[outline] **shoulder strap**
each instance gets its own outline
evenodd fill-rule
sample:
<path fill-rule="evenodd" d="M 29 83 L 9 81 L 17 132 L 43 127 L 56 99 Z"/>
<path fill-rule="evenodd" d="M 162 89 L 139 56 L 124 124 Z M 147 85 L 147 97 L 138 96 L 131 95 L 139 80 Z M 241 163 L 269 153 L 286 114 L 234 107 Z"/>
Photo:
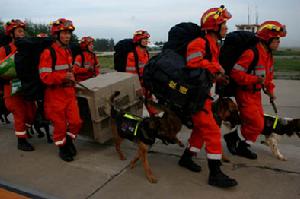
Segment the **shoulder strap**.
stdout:
<path fill-rule="evenodd" d="M 254 57 L 251 63 L 248 68 L 247 73 L 250 74 L 254 69 L 255 71 L 255 66 L 257 65 L 259 57 L 258 49 L 257 49 L 255 45 L 254 47 L 250 48 L 253 52 L 254 53 Z"/>
<path fill-rule="evenodd" d="M 141 81 L 141 77 L 139 69 L 139 60 L 138 55 L 135 48 L 134 48 L 133 52 L 135 61 L 135 65 L 138 76 Z"/>
<path fill-rule="evenodd" d="M 81 60 L 81 67 L 84 68 L 85 67 L 84 63 L 85 65 L 85 58 L 83 52 L 80 52 Z"/>
<path fill-rule="evenodd" d="M 49 49 L 52 61 L 52 70 L 54 71 L 55 70 L 56 60 L 56 53 L 54 49 L 52 49 L 54 48 L 50 46 L 50 47 L 47 48 Z"/>
<path fill-rule="evenodd" d="M 6 55 L 7 57 L 11 52 L 11 47 L 9 45 L 5 45 L 4 47 Z"/>
<path fill-rule="evenodd" d="M 204 58 L 207 59 L 211 61 L 212 60 L 212 56 L 209 43 L 208 39 L 204 36 L 201 36 L 202 39 L 204 39 L 206 44 L 205 45 L 206 56 L 205 54 Z"/>

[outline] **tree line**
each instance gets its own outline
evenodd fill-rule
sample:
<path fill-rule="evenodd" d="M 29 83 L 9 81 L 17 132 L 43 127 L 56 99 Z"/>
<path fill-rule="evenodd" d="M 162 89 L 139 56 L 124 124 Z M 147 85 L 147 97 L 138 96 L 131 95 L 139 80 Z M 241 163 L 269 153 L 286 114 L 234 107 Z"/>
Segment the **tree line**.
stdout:
<path fill-rule="evenodd" d="M 50 35 L 50 25 L 44 24 L 38 24 L 34 23 L 29 20 L 25 20 L 26 24 L 26 36 L 31 37 L 35 36 L 40 33 L 46 33 L 46 34 Z M 111 39 L 99 38 L 95 38 L 94 46 L 94 50 L 97 51 L 113 51 L 114 45 L 114 41 L 111 37 Z M 4 22 L 0 20 L 0 34 L 4 34 L 4 26 L 3 28 Z M 79 38 L 80 39 L 76 34 L 73 34 L 72 37 L 72 42 L 79 42 Z"/>

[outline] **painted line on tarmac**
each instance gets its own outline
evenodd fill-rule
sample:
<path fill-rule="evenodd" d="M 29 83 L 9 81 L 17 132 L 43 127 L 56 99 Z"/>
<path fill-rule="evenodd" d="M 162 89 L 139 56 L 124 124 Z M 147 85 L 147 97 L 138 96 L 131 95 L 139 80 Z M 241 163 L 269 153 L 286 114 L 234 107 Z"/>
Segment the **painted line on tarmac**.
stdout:
<path fill-rule="evenodd" d="M 16 198 L 25 199 L 31 198 L 38 199 L 56 199 L 56 197 L 55 197 L 40 193 L 36 191 L 28 189 L 18 186 L 5 182 L 0 179 L 0 198 L 14 199 Z M 3 197 L 6 196 L 8 197 Z"/>

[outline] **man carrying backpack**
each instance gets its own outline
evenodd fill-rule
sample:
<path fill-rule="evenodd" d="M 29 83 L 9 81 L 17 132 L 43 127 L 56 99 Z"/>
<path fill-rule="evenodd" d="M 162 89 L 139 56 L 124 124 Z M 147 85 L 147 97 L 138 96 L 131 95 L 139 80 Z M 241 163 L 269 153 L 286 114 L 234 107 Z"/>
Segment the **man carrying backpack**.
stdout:
<path fill-rule="evenodd" d="M 201 172 L 201 167 L 194 162 L 191 158 L 199 152 L 205 142 L 209 169 L 210 170 L 208 184 L 219 187 L 229 187 L 236 186 L 237 182 L 223 173 L 220 168 L 221 164 L 222 151 L 221 136 L 220 129 L 213 116 L 212 109 L 212 99 L 208 98 L 205 102 L 203 109 L 192 116 L 194 127 L 189 142 L 189 147 L 184 152 L 179 161 L 179 165 L 195 172 Z M 188 68 L 203 68 L 208 70 L 211 74 L 215 76 L 216 81 L 225 81 L 224 71 L 218 61 L 219 51 L 218 40 L 225 37 L 227 30 L 226 21 L 231 18 L 231 14 L 222 6 L 219 8 L 211 8 L 204 13 L 201 19 L 201 30 L 205 32 L 205 36 L 196 38 L 188 44 L 186 59 Z M 209 42 L 210 58 L 206 55 L 209 53 L 206 47 L 206 42 Z"/>
<path fill-rule="evenodd" d="M 83 81 L 93 77 L 96 77 L 99 73 L 99 64 L 96 55 L 93 50 L 94 46 L 94 39 L 91 37 L 83 37 L 80 42 L 80 47 L 82 51 L 82 53 L 78 54 L 75 58 L 74 67 L 74 71 L 76 80 L 81 81 Z"/>
<path fill-rule="evenodd" d="M 23 96 L 19 93 L 14 93 L 14 89 L 13 81 L 18 82 L 13 79 L 9 81 L 4 85 L 4 94 L 5 104 L 8 110 L 13 113 L 15 129 L 15 134 L 18 139 L 18 149 L 24 151 L 33 151 L 34 149 L 32 145 L 28 143 L 26 138 L 28 137 L 26 130 L 33 124 L 35 116 L 36 111 L 36 107 L 34 102 L 24 100 Z M 17 50 L 15 43 L 16 39 L 25 37 L 25 23 L 17 19 L 13 19 L 5 24 L 4 28 L 5 30 L 5 34 L 12 38 L 12 42 L 6 47 L 0 47 L 0 63 L 2 64 L 13 56 L 14 56 Z"/>
<path fill-rule="evenodd" d="M 72 69 L 72 56 L 69 45 L 72 33 L 75 29 L 71 21 L 63 18 L 60 18 L 52 23 L 51 30 L 51 34 L 56 41 L 51 45 L 52 51 L 48 48 L 43 51 L 40 57 L 39 69 L 41 81 L 46 85 L 44 100 L 44 109 L 46 118 L 50 120 L 54 126 L 53 139 L 55 143 L 59 148 L 59 155 L 61 159 L 68 162 L 72 161 L 77 152 L 73 143 L 74 140 L 79 132 L 82 122 L 80 118 L 78 105 L 75 94 L 75 78 Z M 55 53 L 56 61 L 53 67 L 51 51 Z"/>
<path fill-rule="evenodd" d="M 253 50 L 249 49 L 242 54 L 232 69 L 230 76 L 235 81 L 238 86 L 236 90 L 235 98 L 237 102 L 242 120 L 241 129 L 241 133 L 245 140 L 241 141 L 235 136 L 227 136 L 226 144 L 231 143 L 236 146 L 236 154 L 251 159 L 257 159 L 257 154 L 249 150 L 250 145 L 254 143 L 263 130 L 264 126 L 264 114 L 261 99 L 261 88 L 265 91 L 270 98 L 270 100 L 275 100 L 274 91 L 273 75 L 274 69 L 272 52 L 278 49 L 280 42 L 280 37 L 285 37 L 286 33 L 285 26 L 276 21 L 267 21 L 260 25 L 256 34 L 256 37 L 258 37 L 259 41 L 255 46 L 258 52 L 257 64 L 254 67 L 250 74 L 247 71 L 255 57 Z M 229 140 L 234 139 L 236 140 Z"/>
<path fill-rule="evenodd" d="M 151 93 L 144 88 L 143 81 L 143 77 L 142 77 L 144 69 L 145 64 L 149 61 L 149 53 L 147 49 L 147 46 L 149 42 L 149 38 L 150 36 L 148 32 L 144 30 L 139 30 L 134 33 L 133 38 L 134 48 L 134 52 L 129 52 L 127 56 L 126 72 L 136 74 L 139 76 L 140 82 L 143 89 L 143 93 L 146 99 L 152 99 L 152 97 Z M 150 116 L 155 116 L 153 115 L 157 114 L 157 110 L 149 105 L 145 104 Z M 138 63 L 135 63 L 137 59 Z"/>

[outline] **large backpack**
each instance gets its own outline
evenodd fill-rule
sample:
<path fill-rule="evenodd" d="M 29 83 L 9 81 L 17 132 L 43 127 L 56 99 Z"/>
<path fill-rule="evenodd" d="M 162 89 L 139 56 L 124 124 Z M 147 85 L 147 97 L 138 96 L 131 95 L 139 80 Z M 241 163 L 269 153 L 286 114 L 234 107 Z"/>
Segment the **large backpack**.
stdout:
<path fill-rule="evenodd" d="M 56 63 L 56 54 L 54 50 L 51 46 L 54 41 L 50 38 L 41 38 L 36 37 L 32 38 L 24 38 L 16 40 L 16 45 L 18 50 L 15 56 L 15 60 L 17 76 L 21 81 L 21 89 L 20 93 L 23 95 L 24 99 L 32 101 L 37 100 L 42 100 L 44 92 L 44 84 L 41 82 L 39 74 L 39 67 L 38 67 L 40 59 L 40 55 L 45 49 L 49 49 L 52 61 L 52 67 L 53 71 Z"/>
<path fill-rule="evenodd" d="M 176 113 L 187 127 L 192 128 L 193 125 L 191 119 L 192 115 L 202 109 L 205 101 L 209 96 L 210 89 L 212 86 L 212 77 L 209 71 L 204 69 L 190 69 L 186 67 L 186 58 L 187 44 L 198 37 L 203 37 L 203 36 L 198 25 L 191 23 L 180 23 L 171 28 L 168 35 L 168 42 L 164 45 L 162 53 L 161 53 L 156 56 L 152 57 L 144 69 L 144 73 L 143 75 L 145 87 L 153 93 L 158 100 L 159 103 L 169 107 Z M 211 55 L 208 42 L 206 42 L 208 49 L 206 55 L 206 59 L 211 59 Z"/>
<path fill-rule="evenodd" d="M 249 65 L 247 73 L 250 74 L 254 69 L 257 64 L 259 56 L 256 46 L 257 42 L 258 44 L 258 39 L 253 32 L 245 31 L 235 31 L 228 34 L 227 35 L 221 48 L 220 51 L 219 61 L 226 73 L 229 77 L 232 69 L 244 51 L 251 49 L 254 54 L 254 58 L 251 64 Z M 218 84 L 216 86 L 216 93 L 225 97 L 234 97 L 236 89 L 238 86 L 234 80 L 230 78 L 230 82 L 227 86 L 223 86 Z"/>
<path fill-rule="evenodd" d="M 135 46 L 132 39 L 122 39 L 124 40 L 120 40 L 114 47 L 114 52 L 115 50 L 114 57 L 114 69 L 119 72 L 124 72 L 126 71 L 127 59 L 128 53 L 132 52 L 134 53 L 135 61 L 137 69 L 138 69 L 138 56 L 135 50 Z M 139 72 L 139 70 L 136 71 Z M 140 78 L 140 75 L 139 76 Z"/>
<path fill-rule="evenodd" d="M 203 38 L 206 42 L 206 56 L 205 58 L 210 60 L 211 58 L 211 54 L 209 46 L 209 42 L 207 40 L 204 36 L 205 34 L 197 24 L 190 22 L 182 22 L 172 27 L 168 33 L 168 41 L 164 44 L 163 49 L 163 50 L 167 49 L 171 49 L 178 53 L 180 55 L 184 57 L 186 56 L 187 48 L 188 44 L 193 40 L 199 37 Z"/>

